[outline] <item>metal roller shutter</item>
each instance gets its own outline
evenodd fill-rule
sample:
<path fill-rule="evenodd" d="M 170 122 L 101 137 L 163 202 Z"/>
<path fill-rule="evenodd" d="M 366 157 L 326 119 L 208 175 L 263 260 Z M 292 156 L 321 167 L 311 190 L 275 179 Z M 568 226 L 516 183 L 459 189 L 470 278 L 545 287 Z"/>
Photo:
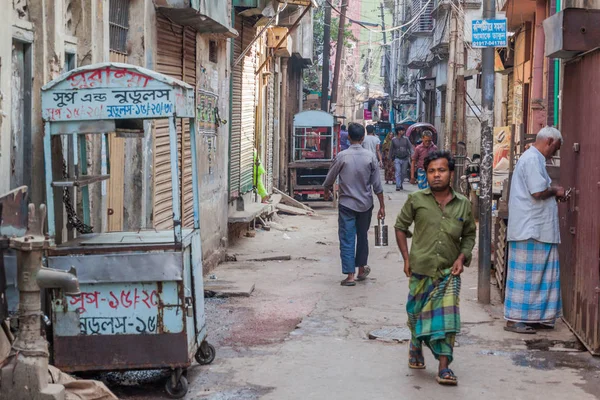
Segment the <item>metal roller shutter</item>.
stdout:
<path fill-rule="evenodd" d="M 273 150 L 274 142 L 274 102 L 275 98 L 274 75 L 269 75 L 267 90 L 267 141 L 266 158 L 265 162 L 266 166 L 266 187 L 268 192 L 271 194 L 273 185 L 273 160 L 274 154 Z"/>
<path fill-rule="evenodd" d="M 231 127 L 230 150 L 230 166 L 229 191 L 230 199 L 236 199 L 239 195 L 240 173 L 241 121 L 241 102 L 242 80 L 242 62 L 233 68 L 232 75 L 232 92 Z M 236 18 L 235 28 L 240 34 L 233 41 L 234 50 L 233 55 L 233 60 L 237 60 L 242 51 L 242 24 L 240 18 Z"/>
<path fill-rule="evenodd" d="M 243 59 L 233 70 L 232 113 L 231 151 L 230 174 L 230 198 L 234 199 L 251 190 L 253 186 L 253 150 L 255 142 L 255 131 L 256 81 L 255 72 L 257 67 L 257 43 L 255 43 L 246 54 Z M 240 17 L 236 17 L 236 29 L 241 35 L 234 40 L 234 61 L 240 55 L 243 50 L 248 47 L 256 34 L 256 30 L 249 21 L 244 20 Z"/>
<path fill-rule="evenodd" d="M 183 165 L 183 182 L 181 186 L 183 189 L 183 203 L 181 209 L 183 212 L 183 227 L 188 228 L 193 228 L 193 195 L 192 170 L 191 147 L 189 125 L 189 119 L 183 121 L 184 126 L 183 145 L 183 157 L 180 165 Z M 183 81 L 196 88 L 196 51 L 197 47 L 196 38 L 197 34 L 196 31 L 189 28 L 184 29 L 184 58 Z"/>
<path fill-rule="evenodd" d="M 196 32 L 172 22 L 157 14 L 157 72 L 173 77 L 196 87 Z M 155 128 L 154 149 L 154 204 L 153 221 L 155 229 L 169 229 L 173 227 L 172 216 L 171 180 L 168 120 L 156 120 Z M 191 155 L 189 139 L 189 122 L 178 120 L 176 124 L 178 137 L 178 161 L 183 174 L 179 176 L 183 199 L 181 206 L 183 215 L 182 220 L 185 228 L 193 225 L 192 181 L 191 176 Z"/>

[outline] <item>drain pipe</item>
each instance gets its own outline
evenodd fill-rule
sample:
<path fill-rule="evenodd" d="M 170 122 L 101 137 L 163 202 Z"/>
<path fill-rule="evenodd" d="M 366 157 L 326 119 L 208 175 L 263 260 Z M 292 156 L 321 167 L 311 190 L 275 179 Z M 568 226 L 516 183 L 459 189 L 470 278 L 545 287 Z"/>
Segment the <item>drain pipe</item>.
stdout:
<path fill-rule="evenodd" d="M 41 288 L 62 288 L 67 296 L 80 293 L 78 281 L 76 277 L 70 273 L 43 268 L 42 263 L 43 252 L 51 245 L 50 239 L 43 234 L 43 226 L 46 215 L 46 207 L 41 205 L 37 218 L 34 205 L 29 204 L 29 220 L 28 231 L 24 237 L 12 238 L 9 246 L 17 251 L 17 275 L 19 291 L 19 331 L 6 364 L 0 372 L 0 400 L 23 400 L 27 399 L 44 400 L 65 400 L 65 386 L 54 384 L 48 384 L 48 344 L 41 334 Z"/>

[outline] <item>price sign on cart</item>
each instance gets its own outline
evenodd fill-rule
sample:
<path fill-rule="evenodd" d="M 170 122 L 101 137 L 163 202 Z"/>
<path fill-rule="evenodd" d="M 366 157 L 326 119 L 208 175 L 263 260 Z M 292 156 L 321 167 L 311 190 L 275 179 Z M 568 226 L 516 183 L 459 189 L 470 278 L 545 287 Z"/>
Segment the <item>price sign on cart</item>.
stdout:
<path fill-rule="evenodd" d="M 506 19 L 486 19 L 482 20 L 472 20 L 472 46 L 476 48 L 505 47 L 507 46 L 507 24 Z"/>

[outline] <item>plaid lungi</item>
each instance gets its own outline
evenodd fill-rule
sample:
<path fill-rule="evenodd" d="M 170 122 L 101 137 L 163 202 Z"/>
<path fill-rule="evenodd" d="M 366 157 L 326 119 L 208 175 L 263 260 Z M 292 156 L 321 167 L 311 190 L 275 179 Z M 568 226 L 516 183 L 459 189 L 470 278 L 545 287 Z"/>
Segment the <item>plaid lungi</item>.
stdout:
<path fill-rule="evenodd" d="M 560 276 L 558 248 L 558 244 L 543 243 L 531 239 L 526 241 L 509 242 L 509 252 L 505 304 L 505 319 L 516 322 L 537 323 L 554 323 L 562 314 L 562 304 L 560 288 Z"/>
<path fill-rule="evenodd" d="M 429 185 L 427 179 L 426 171 L 424 169 L 420 168 L 417 171 L 417 182 L 419 190 L 426 189 L 430 186 Z"/>
<path fill-rule="evenodd" d="M 422 341 L 430 348 L 436 359 L 440 356 L 448 356 L 450 363 L 452 359 L 455 336 L 460 330 L 459 298 L 461 282 L 460 277 L 450 274 L 450 269 L 442 270 L 439 276 L 435 277 L 413 274 L 409 282 L 409 294 L 407 303 L 408 325 L 412 335 L 411 343 L 419 349 Z"/>

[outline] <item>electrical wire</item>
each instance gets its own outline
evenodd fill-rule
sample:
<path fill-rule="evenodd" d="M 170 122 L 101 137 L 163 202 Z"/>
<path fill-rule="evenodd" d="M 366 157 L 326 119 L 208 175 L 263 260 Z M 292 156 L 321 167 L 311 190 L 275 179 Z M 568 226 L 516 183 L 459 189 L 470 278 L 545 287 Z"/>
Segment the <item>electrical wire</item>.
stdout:
<path fill-rule="evenodd" d="M 412 20 L 404 24 L 387 29 L 383 30 L 376 30 L 372 29 L 357 21 L 354 22 L 365 29 L 370 31 L 374 33 L 383 33 L 392 32 L 413 24 L 426 10 L 426 9 L 433 0 L 428 0 L 427 2 Z M 331 4 L 330 0 L 324 0 L 335 12 L 341 15 L 341 11 Z"/>

